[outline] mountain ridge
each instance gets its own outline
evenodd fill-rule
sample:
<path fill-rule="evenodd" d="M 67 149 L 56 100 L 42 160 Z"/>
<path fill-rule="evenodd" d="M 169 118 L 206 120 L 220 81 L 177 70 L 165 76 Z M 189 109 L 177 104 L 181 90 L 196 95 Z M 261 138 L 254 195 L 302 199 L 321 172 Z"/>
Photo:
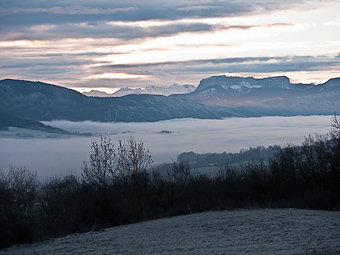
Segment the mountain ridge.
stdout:
<path fill-rule="evenodd" d="M 329 115 L 340 112 L 340 78 L 333 78 L 319 85 L 311 84 L 291 84 L 289 78 L 284 76 L 270 77 L 259 79 L 251 77 L 240 77 L 212 76 L 201 81 L 199 85 L 193 92 L 186 94 L 175 94 L 167 96 L 143 94 L 133 94 L 120 97 L 88 97 L 76 91 L 56 85 L 41 82 L 7 79 L 0 81 L 0 110 L 8 115 L 27 120 L 42 121 L 59 120 L 82 121 L 87 120 L 105 122 L 148 122 L 181 118 L 216 119 L 235 116 L 241 117 L 271 116 L 276 115 L 283 116 L 306 115 Z"/>
<path fill-rule="evenodd" d="M 258 79 L 251 77 L 228 77 L 223 75 L 221 76 L 214 76 L 202 80 L 195 91 L 186 95 L 180 95 L 181 98 L 210 106 L 216 106 L 225 107 L 240 112 L 248 111 L 253 116 L 276 115 L 302 115 L 325 114 L 334 114 L 340 111 L 340 82 L 340 78 L 333 78 L 319 85 L 311 84 L 292 84 L 287 76 L 270 77 Z"/>
<path fill-rule="evenodd" d="M 256 89 L 287 89 L 287 90 L 299 88 L 320 88 L 326 86 L 330 84 L 340 83 L 340 78 L 334 78 L 330 79 L 324 83 L 317 85 L 313 83 L 306 84 L 300 83 L 295 84 L 290 82 L 289 78 L 285 76 L 278 76 L 262 78 L 245 77 L 229 76 L 222 75 L 220 76 L 214 76 L 201 80 L 196 90 L 189 94 L 199 94 L 212 88 L 216 89 L 220 89 L 222 91 L 238 91 Z"/>
<path fill-rule="evenodd" d="M 10 115 L 16 116 L 20 118 L 29 119 L 37 121 L 60 120 L 83 121 L 87 120 L 107 122 L 127 122 L 156 121 L 177 118 L 221 118 L 215 111 L 213 107 L 208 107 L 201 104 L 179 98 L 173 98 L 156 95 L 128 95 L 123 97 L 109 98 L 100 98 L 88 97 L 76 91 L 62 87 L 45 83 L 6 79 L 0 82 L 0 110 Z"/>
<path fill-rule="evenodd" d="M 10 115 L 1 111 L 0 112 L 0 130 L 6 130 L 10 127 L 14 127 L 28 129 L 40 131 L 48 133 L 61 134 L 74 134 L 65 130 L 47 125 L 44 124 L 40 122 L 32 120 L 20 118 L 13 115 Z"/>
<path fill-rule="evenodd" d="M 96 90 L 92 90 L 89 92 L 83 92 L 82 94 L 87 95 L 85 96 L 100 97 L 120 97 L 125 96 L 131 94 L 142 94 L 159 95 L 168 96 L 174 94 L 186 94 L 194 91 L 196 88 L 195 86 L 187 84 L 183 85 L 174 84 L 172 85 L 167 87 L 155 86 L 154 85 L 145 87 L 144 89 L 139 88 L 133 89 L 126 87 L 121 88 L 117 91 L 111 94 L 104 92 Z"/>

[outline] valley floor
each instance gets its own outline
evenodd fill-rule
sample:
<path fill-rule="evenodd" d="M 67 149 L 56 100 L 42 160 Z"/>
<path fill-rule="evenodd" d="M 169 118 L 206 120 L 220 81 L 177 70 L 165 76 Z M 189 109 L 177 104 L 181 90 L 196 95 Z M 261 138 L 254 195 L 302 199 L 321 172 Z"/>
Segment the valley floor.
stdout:
<path fill-rule="evenodd" d="M 107 229 L 101 231 L 77 234 L 30 245 L 12 247 L 6 250 L 1 250 L 0 254 L 64 254 L 192 254 L 316 254 L 340 254 L 340 212 L 291 209 L 261 209 L 257 210 L 239 210 L 202 213 L 156 220 Z"/>

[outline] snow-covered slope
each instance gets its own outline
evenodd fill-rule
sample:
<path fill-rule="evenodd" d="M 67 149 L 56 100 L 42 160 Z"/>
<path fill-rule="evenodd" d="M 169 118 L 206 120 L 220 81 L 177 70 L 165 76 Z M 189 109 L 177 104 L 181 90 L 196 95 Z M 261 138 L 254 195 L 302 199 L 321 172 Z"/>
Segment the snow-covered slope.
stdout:
<path fill-rule="evenodd" d="M 96 90 L 92 90 L 88 92 L 82 92 L 83 95 L 91 97 L 112 97 L 112 94 L 109 94 L 105 92 Z"/>
<path fill-rule="evenodd" d="M 138 88 L 135 89 L 127 87 L 122 88 L 112 94 L 110 94 L 103 92 L 95 90 L 91 90 L 90 92 L 84 92 L 83 94 L 87 96 L 100 97 L 119 97 L 132 94 L 145 94 L 158 95 L 162 95 L 166 96 L 174 94 L 185 94 L 190 93 L 194 91 L 196 87 L 192 85 L 182 85 L 174 84 L 168 87 L 154 86 L 148 86 L 144 89 Z"/>
<path fill-rule="evenodd" d="M 33 255 L 38 254 L 62 255 L 75 254 L 185 254 L 303 254 L 340 254 L 340 212 L 287 209 L 262 209 L 260 210 L 242 210 L 215 212 L 209 212 L 156 220 L 98 231 L 81 234 L 77 234 L 31 245 L 13 247 L 7 250 L 1 250 L 0 254 L 29 254 Z"/>
<path fill-rule="evenodd" d="M 168 95 L 177 94 L 185 94 L 193 92 L 196 88 L 195 86 L 191 85 L 182 85 L 174 84 L 168 87 L 150 86 L 146 87 L 143 93 L 150 94 L 158 94 L 168 96 Z"/>

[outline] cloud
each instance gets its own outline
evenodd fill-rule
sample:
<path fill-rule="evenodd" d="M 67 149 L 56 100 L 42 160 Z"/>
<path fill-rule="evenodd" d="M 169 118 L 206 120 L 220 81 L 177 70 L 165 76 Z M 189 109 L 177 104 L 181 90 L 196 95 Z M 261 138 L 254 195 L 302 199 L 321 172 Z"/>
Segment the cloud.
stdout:
<path fill-rule="evenodd" d="M 57 14 L 76 15 L 80 14 L 81 15 L 105 14 L 116 14 L 120 12 L 125 12 L 134 11 L 138 9 L 135 7 L 118 8 L 108 9 L 90 8 L 83 6 L 73 6 L 65 8 L 58 6 L 53 6 L 55 7 L 45 8 L 17 8 L 12 10 L 13 14 L 22 13 L 44 13 Z M 5 11 L 4 9 L 3 12 Z"/>
<path fill-rule="evenodd" d="M 238 72 L 260 72 L 281 72 L 307 70 L 315 70 L 322 67 L 331 66 L 340 66 L 340 55 L 336 56 L 297 56 L 275 57 L 255 57 L 233 58 L 201 59 L 203 60 L 173 61 L 153 63 L 129 64 L 105 65 L 94 67 L 95 71 L 105 71 L 112 70 L 125 71 L 140 73 L 144 70 L 148 70 L 148 73 L 156 74 L 156 72 L 163 70 L 173 70 L 178 73 L 191 71 L 200 72 Z"/>
<path fill-rule="evenodd" d="M 51 26 L 34 26 L 16 29 L 15 34 L 9 30 L 0 29 L 0 33 L 2 34 L 0 41 L 21 40 L 47 40 L 69 38 L 86 38 L 90 37 L 95 38 L 116 38 L 122 40 L 128 40 L 140 38 L 168 36 L 183 33 L 193 33 L 211 31 L 219 28 L 216 28 L 212 25 L 202 23 L 184 24 L 186 23 L 143 27 L 139 26 L 123 25 L 109 24 L 105 22 L 100 22 L 98 23 L 88 23 L 70 24 L 66 26 L 57 25 Z"/>
<path fill-rule="evenodd" d="M 111 1 L 107 0 L 98 2 L 86 0 L 82 1 L 41 1 L 37 0 L 27 1 L 19 1 L 3 0 L 0 12 L 0 22 L 6 26 L 28 26 L 40 24 L 56 24 L 111 21 L 131 21 L 154 20 L 172 20 L 194 18 L 229 17 L 247 15 L 252 13 L 267 12 L 275 10 L 290 9 L 299 6 L 304 6 L 306 1 L 298 1 L 288 0 L 284 1 L 256 0 L 251 1 L 241 0 L 237 1 L 233 0 L 213 1 L 195 1 L 194 5 L 192 1 L 172 1 L 168 3 L 165 1 L 139 1 L 135 0 L 127 1 Z M 317 1 L 307 1 L 311 3 Z"/>
<path fill-rule="evenodd" d="M 89 73 L 96 73 L 98 77 L 93 77 L 84 81 L 78 81 L 74 87 L 94 87 L 98 84 L 107 86 L 113 88 L 118 88 L 127 86 L 132 87 L 144 87 L 151 84 L 164 85 L 169 85 L 172 83 L 190 83 L 196 85 L 202 79 L 218 74 L 238 75 L 247 76 L 261 75 L 265 73 L 269 76 L 274 76 L 280 74 L 286 75 L 291 72 L 312 72 L 324 69 L 331 70 L 337 70 L 340 65 L 340 56 L 322 56 L 287 56 L 285 57 L 256 57 L 234 58 L 212 59 L 181 61 L 173 61 L 153 63 L 108 65 L 103 65 L 90 68 Z M 132 80 L 126 79 L 120 79 L 114 75 L 110 77 L 106 75 L 106 79 L 100 79 L 100 74 L 105 74 L 107 73 L 118 74 L 122 73 L 133 76 L 135 75 L 137 78 Z M 142 79 L 137 77 L 145 77 Z"/>
<path fill-rule="evenodd" d="M 304 71 L 309 72 L 326 69 L 330 70 L 339 68 L 340 64 L 340 55 L 334 56 L 295 56 L 273 57 L 220 58 L 180 61 L 168 61 L 152 63 L 126 64 L 120 64 L 108 65 L 104 63 L 98 62 L 94 59 L 88 58 L 85 60 L 81 56 L 66 56 L 61 55 L 55 58 L 37 59 L 24 58 L 20 60 L 0 59 L 0 67 L 3 72 L 8 74 L 4 78 L 14 77 L 21 78 L 44 81 L 75 87 L 103 87 L 116 88 L 128 86 L 133 87 L 144 87 L 151 84 L 164 85 L 169 85 L 172 83 L 191 83 L 196 85 L 200 79 L 206 78 L 216 74 L 220 74 L 225 73 L 239 75 L 239 73 L 249 74 L 249 76 L 266 73 L 276 75 L 277 73 L 298 72 Z M 96 57 L 96 55 L 89 57 Z"/>
<path fill-rule="evenodd" d="M 142 1 L 136 0 L 94 1 L 86 0 L 22 1 L 0 0 L 0 67 L 2 71 L 1 78 L 16 77 L 53 82 L 62 81 L 64 85 L 94 86 L 108 86 L 113 87 L 130 86 L 135 87 L 153 84 L 168 85 L 172 82 L 196 82 L 211 75 L 223 73 L 269 73 L 325 70 L 327 68 L 334 70 L 340 66 L 338 57 L 326 56 L 325 54 L 338 53 L 338 35 L 332 33 L 333 27 L 320 25 L 317 14 L 308 19 L 305 11 L 297 18 L 291 14 L 286 16 L 284 10 L 313 10 L 334 1 L 298 0 L 275 1 L 271 0 L 196 0 L 180 0 L 168 1 L 150 0 Z M 119 79 L 123 77 L 138 77 L 135 79 Z M 332 15 L 330 21 L 335 20 Z"/>
<path fill-rule="evenodd" d="M 42 25 L 16 29 L 15 34 L 10 30 L 0 29 L 0 34 L 2 34 L 0 41 L 23 40 L 48 40 L 68 38 L 88 38 L 89 36 L 95 38 L 115 38 L 121 40 L 130 40 L 171 36 L 182 33 L 193 33 L 212 32 L 232 30 L 247 30 L 255 28 L 265 28 L 287 26 L 294 26 L 290 23 L 277 23 L 261 25 L 228 25 L 222 24 L 192 23 L 179 22 L 159 25 L 144 26 L 132 25 L 115 24 L 104 22 L 94 23 L 90 23 L 70 24 L 66 26 L 60 25 Z"/>

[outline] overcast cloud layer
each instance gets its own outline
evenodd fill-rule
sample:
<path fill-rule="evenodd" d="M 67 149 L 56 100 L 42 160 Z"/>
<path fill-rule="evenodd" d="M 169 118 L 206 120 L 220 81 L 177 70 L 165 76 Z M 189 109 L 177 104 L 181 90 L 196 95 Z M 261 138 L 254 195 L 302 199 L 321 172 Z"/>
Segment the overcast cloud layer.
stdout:
<path fill-rule="evenodd" d="M 169 1 L 113 1 L 103 0 L 99 1 L 77 0 L 40 1 L 0 0 L 0 79 L 13 78 L 44 81 L 82 90 L 94 88 L 144 87 L 148 85 L 169 85 L 173 83 L 190 83 L 197 85 L 200 79 L 219 74 L 262 77 L 276 75 L 285 75 L 297 82 L 311 82 L 320 83 L 332 77 L 339 76 L 340 64 L 340 5 L 340 1 L 294 0 L 281 1 L 265 0 L 244 1 L 229 0 L 211 1 L 207 0 L 193 1 L 179 0 Z"/>

